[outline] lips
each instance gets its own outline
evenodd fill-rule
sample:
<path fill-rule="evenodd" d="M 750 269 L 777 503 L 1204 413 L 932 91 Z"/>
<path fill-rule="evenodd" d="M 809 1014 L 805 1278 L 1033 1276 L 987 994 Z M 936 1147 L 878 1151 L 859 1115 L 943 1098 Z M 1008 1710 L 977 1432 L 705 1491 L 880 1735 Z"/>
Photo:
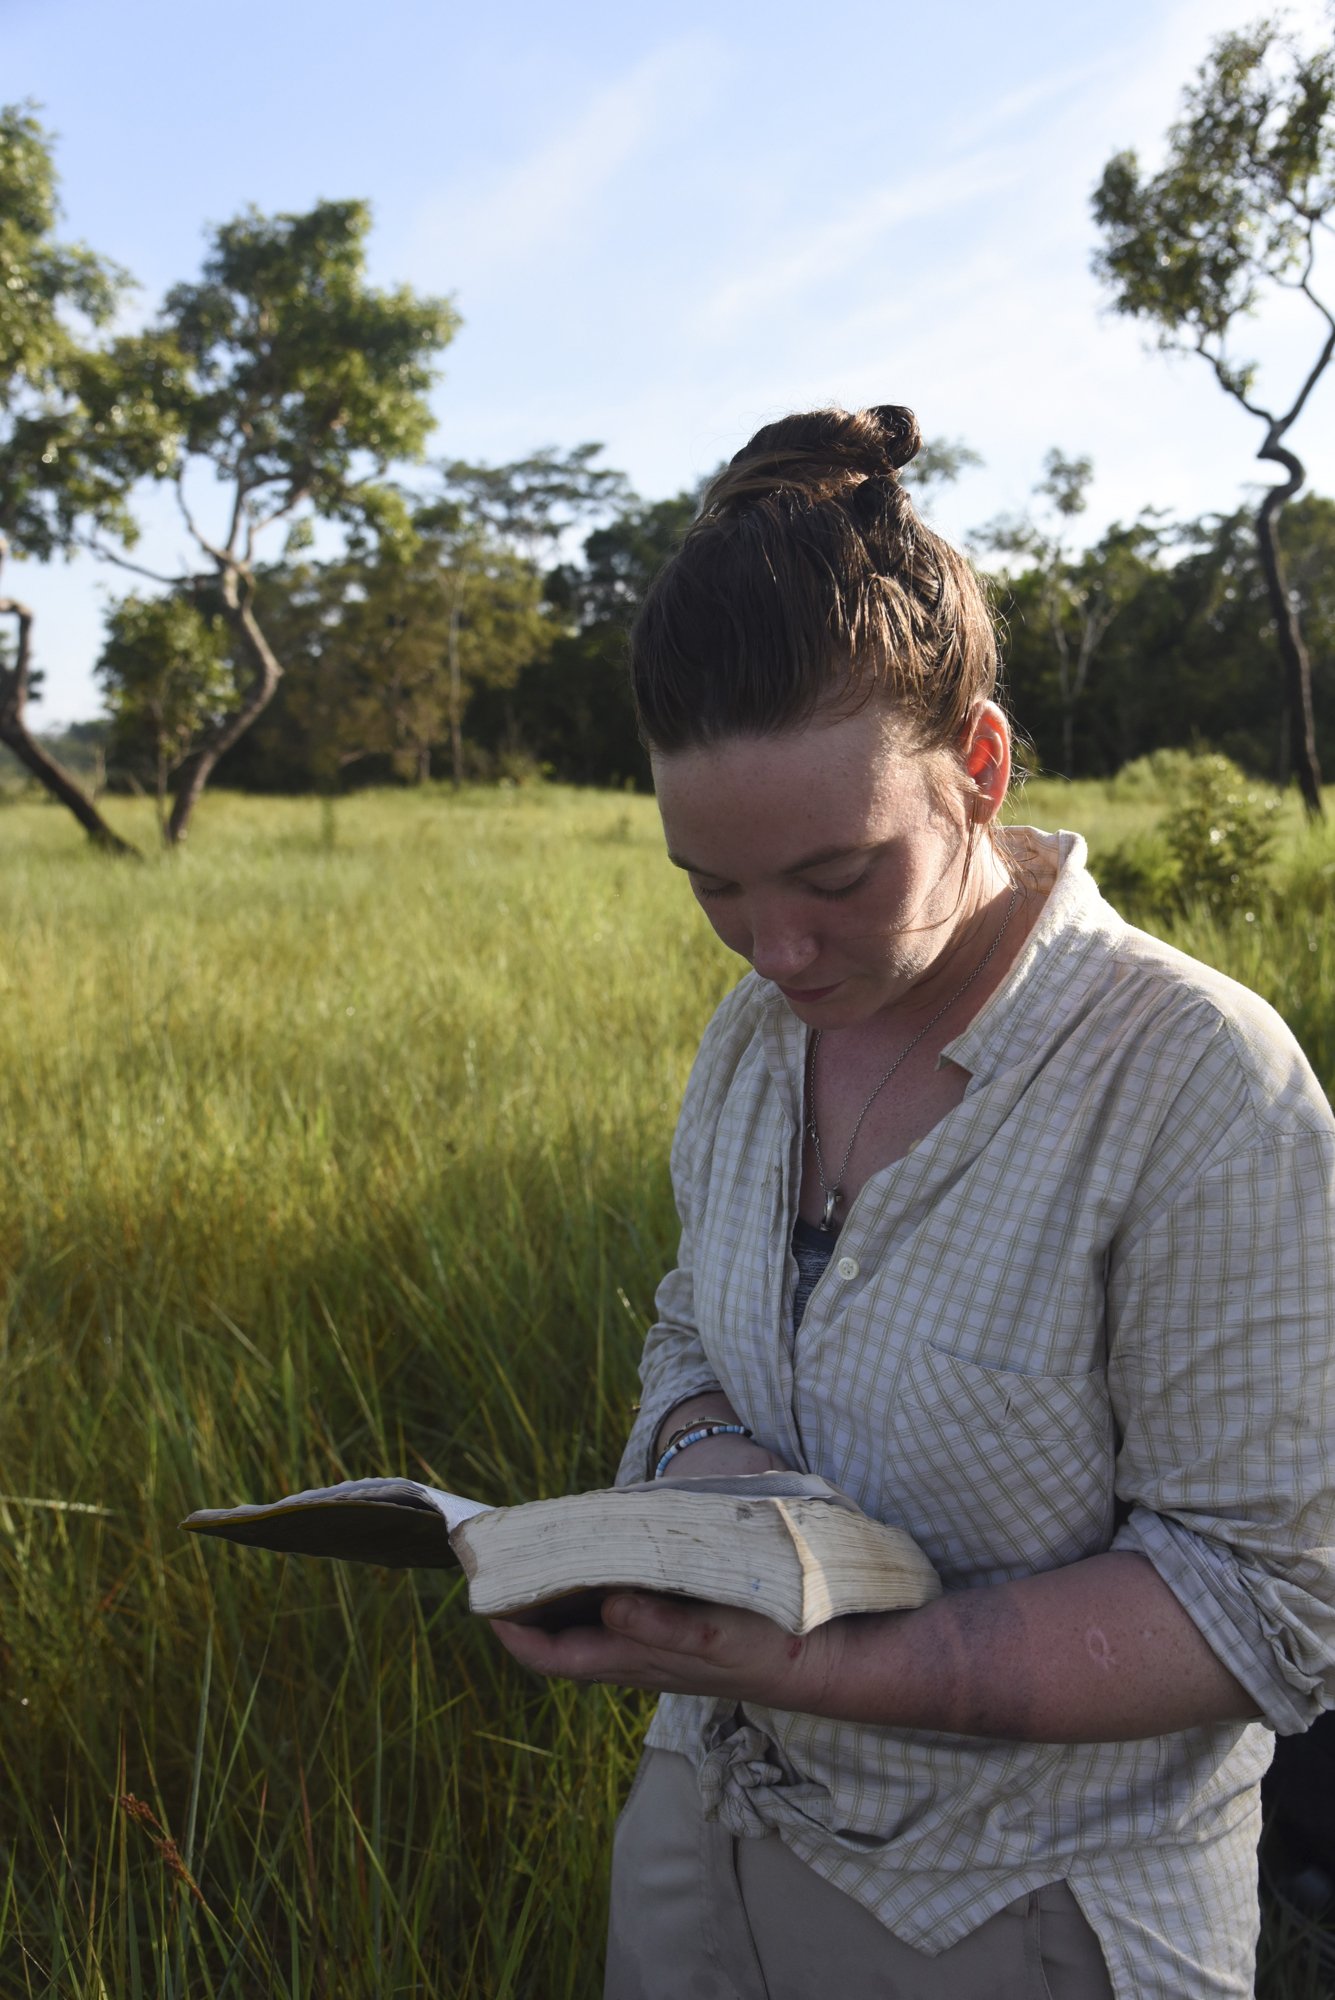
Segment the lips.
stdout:
<path fill-rule="evenodd" d="M 778 989 L 785 999 L 790 1001 L 811 1003 L 820 1001 L 834 993 L 841 982 L 835 982 L 834 984 L 817 988 L 805 989 L 794 989 L 780 985 Z"/>

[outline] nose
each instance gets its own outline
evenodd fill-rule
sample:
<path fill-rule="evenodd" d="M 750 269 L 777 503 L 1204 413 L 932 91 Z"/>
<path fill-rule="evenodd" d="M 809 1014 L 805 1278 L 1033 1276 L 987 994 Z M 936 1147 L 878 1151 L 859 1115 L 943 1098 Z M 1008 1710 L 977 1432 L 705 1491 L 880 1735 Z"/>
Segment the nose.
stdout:
<path fill-rule="evenodd" d="M 811 935 L 805 924 L 789 913 L 752 911 L 751 946 L 747 954 L 756 973 L 781 985 L 791 984 L 815 961 L 819 951 L 819 944 Z"/>

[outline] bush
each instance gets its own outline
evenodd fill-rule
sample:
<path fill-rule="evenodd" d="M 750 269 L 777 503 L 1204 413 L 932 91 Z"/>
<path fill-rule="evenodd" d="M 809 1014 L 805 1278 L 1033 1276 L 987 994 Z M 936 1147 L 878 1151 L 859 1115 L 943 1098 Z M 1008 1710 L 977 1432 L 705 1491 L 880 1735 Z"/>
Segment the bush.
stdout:
<path fill-rule="evenodd" d="M 1090 856 L 1090 867 L 1104 896 L 1126 915 L 1178 909 L 1178 868 L 1159 834 L 1141 834 L 1121 842 L 1099 854 Z"/>
<path fill-rule="evenodd" d="M 1166 846 L 1178 869 L 1177 896 L 1183 904 L 1197 901 L 1222 914 L 1240 912 L 1262 900 L 1266 892 L 1266 872 L 1274 849 L 1280 800 L 1273 792 L 1253 784 L 1235 764 L 1219 754 L 1195 757 L 1183 778 L 1179 800 L 1162 826 Z"/>
<path fill-rule="evenodd" d="M 1091 866 L 1105 896 L 1126 913 L 1178 913 L 1195 904 L 1224 917 L 1248 911 L 1267 896 L 1267 871 L 1275 843 L 1280 800 L 1275 794 L 1249 780 L 1239 768 L 1224 756 L 1165 749 L 1135 761 L 1110 782 L 1108 792 L 1122 798 L 1147 797 L 1157 790 L 1174 802 L 1154 832 L 1133 836 L 1092 859 Z"/>
<path fill-rule="evenodd" d="M 1178 797 L 1194 768 L 1206 760 L 1197 752 L 1180 748 L 1161 748 L 1126 763 L 1105 785 L 1106 794 L 1111 801 L 1134 802 L 1149 800 L 1173 801 Z"/>

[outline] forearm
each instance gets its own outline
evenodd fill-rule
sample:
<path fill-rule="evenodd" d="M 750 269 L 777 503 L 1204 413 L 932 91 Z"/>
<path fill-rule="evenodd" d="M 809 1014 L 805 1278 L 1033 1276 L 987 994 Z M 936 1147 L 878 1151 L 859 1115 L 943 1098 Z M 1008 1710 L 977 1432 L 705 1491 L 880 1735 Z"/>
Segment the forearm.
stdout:
<path fill-rule="evenodd" d="M 688 1397 L 671 1408 L 661 1422 L 653 1444 L 653 1454 L 656 1459 L 665 1449 L 672 1434 L 685 1426 L 713 1422 L 741 1422 L 727 1397 L 721 1390 Z"/>
<path fill-rule="evenodd" d="M 987 1589 L 949 1594 L 916 1611 L 832 1620 L 799 1640 L 755 1612 L 643 1593 L 615 1593 L 602 1604 L 602 1626 L 571 1628 L 555 1633 L 497 1622 L 496 1628 L 516 1657 L 543 1674 L 758 1703 L 772 1708 L 882 1726 L 1041 1742 L 1126 1740 L 1257 1715 L 1256 1705 L 1211 1649 L 1147 1559 L 1132 1551 L 1110 1551 L 1069 1567 Z"/>
<path fill-rule="evenodd" d="M 1200 1724 L 1255 1717 L 1257 1706 L 1216 1655 L 1148 1560 L 1135 1552 L 1111 1551 L 1065 1568 L 986 1589 L 951 1593 L 912 1613 L 848 1620 L 815 1712 L 848 1720 L 1000 1738 L 1054 1742 L 1121 1740 L 1157 1735 Z"/>
<path fill-rule="evenodd" d="M 665 1471 L 664 1478 L 756 1472 L 782 1468 L 782 1462 L 752 1440 L 736 1435 L 704 1439 L 677 1453 Z M 735 1424 L 742 1422 L 726 1395 L 716 1390 L 687 1398 L 669 1411 L 661 1423 L 654 1442 L 652 1460 L 656 1465 L 673 1435 L 685 1427 L 715 1423 Z"/>

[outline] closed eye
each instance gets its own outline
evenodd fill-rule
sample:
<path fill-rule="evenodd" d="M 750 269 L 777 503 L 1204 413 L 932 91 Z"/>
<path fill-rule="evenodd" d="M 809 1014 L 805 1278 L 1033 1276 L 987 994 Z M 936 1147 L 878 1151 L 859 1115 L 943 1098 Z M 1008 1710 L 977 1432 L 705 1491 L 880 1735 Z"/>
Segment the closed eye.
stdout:
<path fill-rule="evenodd" d="M 865 870 L 851 882 L 832 888 L 827 888 L 811 883 L 799 885 L 820 899 L 830 901 L 841 900 L 851 896 L 864 885 L 869 878 L 871 871 Z M 717 900 L 737 894 L 736 885 L 727 883 L 708 885 L 693 881 L 692 888 L 697 898 L 702 901 Z"/>
<path fill-rule="evenodd" d="M 868 879 L 871 871 L 867 870 L 850 882 L 835 888 L 825 888 L 812 884 L 805 885 L 814 894 L 824 900 L 839 900 L 853 895 Z"/>

